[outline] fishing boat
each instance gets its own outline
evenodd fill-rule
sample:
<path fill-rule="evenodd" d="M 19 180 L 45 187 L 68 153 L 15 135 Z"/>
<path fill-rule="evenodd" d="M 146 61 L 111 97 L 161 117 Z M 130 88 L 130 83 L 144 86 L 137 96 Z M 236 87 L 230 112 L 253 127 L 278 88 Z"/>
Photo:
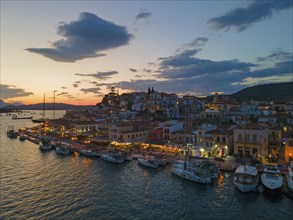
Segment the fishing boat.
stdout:
<path fill-rule="evenodd" d="M 69 154 L 70 153 L 69 148 L 67 143 L 59 142 L 58 141 L 55 145 L 55 149 L 57 154 L 63 155 L 65 156 Z"/>
<path fill-rule="evenodd" d="M 288 168 L 287 181 L 288 189 L 292 194 L 293 192 L 293 162 L 292 160 Z"/>
<path fill-rule="evenodd" d="M 27 139 L 27 135 L 23 134 L 22 133 L 19 137 L 20 142 L 21 141 L 25 141 Z"/>
<path fill-rule="evenodd" d="M 236 188 L 240 191 L 244 193 L 250 192 L 256 190 L 257 186 L 259 182 L 259 176 L 257 170 L 254 166 L 246 165 L 239 165 L 235 171 L 233 182 Z"/>
<path fill-rule="evenodd" d="M 14 130 L 13 126 L 9 126 L 7 130 L 7 137 L 12 138 L 13 139 L 18 137 L 18 132 L 14 131 Z"/>
<path fill-rule="evenodd" d="M 30 116 L 22 116 L 12 115 L 12 119 L 14 120 L 27 119 L 31 119 L 34 117 Z"/>
<path fill-rule="evenodd" d="M 155 169 L 159 167 L 158 163 L 157 162 L 154 158 L 139 158 L 137 159 L 139 164 L 146 167 Z"/>
<path fill-rule="evenodd" d="M 264 186 L 264 188 L 267 192 L 272 193 L 277 193 L 282 191 L 283 187 L 283 178 L 280 171 L 277 167 L 266 167 L 261 175 L 261 181 Z"/>
<path fill-rule="evenodd" d="M 256 190 L 259 183 L 259 176 L 256 167 L 249 165 L 246 164 L 245 156 L 244 154 L 242 165 L 239 165 L 235 171 L 234 175 L 233 182 L 235 186 L 240 192 L 245 193 L 251 192 Z M 244 126 L 244 150 L 246 146 L 247 135 L 246 132 L 246 126 Z"/>
<path fill-rule="evenodd" d="M 52 150 L 52 145 L 50 140 L 45 138 L 44 138 L 40 141 L 39 145 L 39 149 L 42 151 L 47 151 Z"/>
<path fill-rule="evenodd" d="M 110 153 L 105 153 L 101 155 L 101 158 L 106 161 L 119 164 L 123 163 L 125 160 L 123 156 L 118 152 L 113 152 L 115 153 L 108 152 Z"/>

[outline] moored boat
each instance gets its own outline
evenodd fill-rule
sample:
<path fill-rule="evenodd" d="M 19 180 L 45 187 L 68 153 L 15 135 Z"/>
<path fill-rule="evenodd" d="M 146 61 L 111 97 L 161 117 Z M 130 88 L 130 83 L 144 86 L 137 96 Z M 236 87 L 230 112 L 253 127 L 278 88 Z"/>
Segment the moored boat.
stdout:
<path fill-rule="evenodd" d="M 212 182 L 212 180 L 211 173 L 204 169 L 198 168 L 197 169 L 195 168 L 188 167 L 188 166 L 184 164 L 183 167 L 174 165 L 172 167 L 172 173 L 178 176 L 191 181 L 199 183 L 208 184 Z"/>
<path fill-rule="evenodd" d="M 79 149 L 79 154 L 85 156 L 95 157 L 99 157 L 101 155 L 99 153 L 91 149 L 81 149 L 80 151 Z"/>
<path fill-rule="evenodd" d="M 22 133 L 19 137 L 20 142 L 21 141 L 25 141 L 27 139 L 27 135 L 23 134 Z"/>
<path fill-rule="evenodd" d="M 256 190 L 257 186 L 259 182 L 259 176 L 256 168 L 252 166 L 248 165 L 241 165 L 236 168 L 233 180 L 233 182 L 236 188 L 240 191 L 244 193 L 250 192 Z"/>
<path fill-rule="evenodd" d="M 283 187 L 283 178 L 281 174 L 279 169 L 276 167 L 266 167 L 261 175 L 261 181 L 264 186 L 264 189 L 270 193 L 276 193 L 282 191 Z"/>
<path fill-rule="evenodd" d="M 13 126 L 9 126 L 7 130 L 7 137 L 12 138 L 13 139 L 18 137 L 18 132 L 14 131 Z"/>
<path fill-rule="evenodd" d="M 118 152 L 113 152 L 115 153 L 105 153 L 101 155 L 101 158 L 104 160 L 109 162 L 121 164 L 122 163 L 125 161 L 123 156 Z"/>
<path fill-rule="evenodd" d="M 42 123 L 47 122 L 50 120 L 47 118 L 42 118 L 38 119 L 32 119 L 32 122 L 35 123 Z"/>
<path fill-rule="evenodd" d="M 293 162 L 292 160 L 288 168 L 287 181 L 288 189 L 292 194 L 293 192 Z"/>
<path fill-rule="evenodd" d="M 55 149 L 57 154 L 63 155 L 65 156 L 69 154 L 70 153 L 69 148 L 67 144 L 68 143 L 57 142 L 55 145 Z"/>
<path fill-rule="evenodd" d="M 52 150 L 52 145 L 50 140 L 45 138 L 41 140 L 39 144 L 39 149 L 42 151 L 47 151 Z"/>
<path fill-rule="evenodd" d="M 156 160 L 152 158 L 139 158 L 137 159 L 139 164 L 146 167 L 155 169 L 159 167 L 159 166 Z"/>
<path fill-rule="evenodd" d="M 12 119 L 14 120 L 25 119 L 32 119 L 32 116 L 22 116 L 12 115 Z"/>
<path fill-rule="evenodd" d="M 220 168 L 215 165 L 214 163 L 207 161 L 200 161 L 192 162 L 188 161 L 187 163 L 186 161 L 186 166 L 187 166 L 192 169 L 199 169 L 199 168 L 208 172 L 211 174 L 212 179 L 216 179 L 219 175 L 220 171 Z M 184 161 L 176 161 L 178 162 L 174 163 L 173 164 L 174 167 L 178 167 L 183 168 L 184 166 Z"/>

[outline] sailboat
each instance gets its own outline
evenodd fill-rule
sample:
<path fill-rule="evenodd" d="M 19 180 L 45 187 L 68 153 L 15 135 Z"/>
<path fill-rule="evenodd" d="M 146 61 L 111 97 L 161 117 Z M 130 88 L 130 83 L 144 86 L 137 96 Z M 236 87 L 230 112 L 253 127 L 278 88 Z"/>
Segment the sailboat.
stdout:
<path fill-rule="evenodd" d="M 240 191 L 244 193 L 250 192 L 256 190 L 256 188 L 259 182 L 259 176 L 257 170 L 254 166 L 246 165 L 245 163 L 245 159 L 244 157 L 243 165 L 238 166 L 236 170 L 235 171 L 233 182 L 236 188 Z M 244 148 L 245 150 L 246 140 L 246 127 L 244 127 Z"/>
<path fill-rule="evenodd" d="M 204 168 L 203 164 L 195 168 L 196 167 L 189 166 L 189 162 L 188 164 L 187 159 L 189 156 L 189 149 L 187 144 L 186 142 L 185 153 L 185 157 L 183 166 L 181 166 L 176 163 L 175 162 L 172 166 L 171 172 L 176 175 L 182 178 L 195 182 L 200 183 L 207 184 L 212 182 L 212 175 L 210 171 Z M 187 136 L 188 117 L 187 115 L 186 120 L 186 134 Z M 186 108 L 186 114 L 188 111 L 187 110 Z"/>
<path fill-rule="evenodd" d="M 171 172 L 176 175 L 185 179 L 195 182 L 207 184 L 212 182 L 212 175 L 210 171 L 204 168 L 204 164 L 202 164 L 196 168 L 188 165 L 187 158 L 189 155 L 189 151 L 187 151 L 184 162 L 184 164 L 185 165 L 181 166 L 175 163 L 172 165 L 172 169 Z"/>
<path fill-rule="evenodd" d="M 49 122 L 48 121 L 50 120 L 47 118 L 45 118 L 45 95 L 44 93 L 43 104 L 43 117 L 39 119 L 32 119 L 32 122 L 37 123 Z"/>

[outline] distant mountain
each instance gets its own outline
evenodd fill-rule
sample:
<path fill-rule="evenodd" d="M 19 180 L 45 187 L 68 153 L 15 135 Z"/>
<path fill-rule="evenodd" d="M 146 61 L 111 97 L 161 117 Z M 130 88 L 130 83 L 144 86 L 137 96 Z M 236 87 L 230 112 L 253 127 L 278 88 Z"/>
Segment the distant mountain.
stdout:
<path fill-rule="evenodd" d="M 0 108 L 5 107 L 7 105 L 1 98 L 0 101 Z"/>
<path fill-rule="evenodd" d="M 10 105 L 6 106 L 5 109 L 25 110 L 43 110 L 44 108 L 44 107 L 43 103 L 37 103 L 39 104 L 23 105 L 18 106 Z M 68 104 L 60 103 L 46 103 L 45 105 L 45 109 L 48 110 L 70 110 L 76 108 L 76 107 L 77 106 Z"/>
<path fill-rule="evenodd" d="M 1 99 L 0 100 L 0 108 L 1 108 L 11 105 L 18 106 L 23 104 L 17 102 L 13 103 L 7 103 Z"/>
<path fill-rule="evenodd" d="M 280 83 L 270 84 L 258 85 L 251 87 L 246 88 L 239 91 L 235 93 L 230 95 L 231 98 L 234 98 L 238 100 L 245 99 L 261 100 L 265 100 L 270 101 L 268 100 L 276 101 L 289 100 L 287 99 L 293 100 L 293 82 L 289 82 L 285 83 Z"/>

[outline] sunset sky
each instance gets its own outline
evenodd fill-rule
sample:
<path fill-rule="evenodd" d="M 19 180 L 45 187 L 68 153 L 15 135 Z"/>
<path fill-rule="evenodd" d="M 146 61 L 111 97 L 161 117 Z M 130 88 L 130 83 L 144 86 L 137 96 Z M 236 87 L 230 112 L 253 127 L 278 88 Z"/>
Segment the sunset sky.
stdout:
<path fill-rule="evenodd" d="M 43 101 L 43 95 L 46 94 L 46 102 L 52 102 L 53 93 L 55 89 L 56 102 L 85 105 L 98 103 L 113 85 L 120 93 L 136 91 L 147 91 L 148 87 L 153 87 L 156 91 L 176 94 L 180 96 L 187 94 L 199 96 L 206 96 L 215 92 L 230 94 L 249 86 L 268 83 L 293 81 L 292 61 L 293 47 L 292 43 L 293 35 L 292 25 L 293 15 L 292 0 L 258 1 L 226 1 L 222 0 L 206 1 L 60 1 L 9 1 L 1 0 L 1 99 L 7 102 L 20 102 L 26 104 L 39 103 Z"/>

